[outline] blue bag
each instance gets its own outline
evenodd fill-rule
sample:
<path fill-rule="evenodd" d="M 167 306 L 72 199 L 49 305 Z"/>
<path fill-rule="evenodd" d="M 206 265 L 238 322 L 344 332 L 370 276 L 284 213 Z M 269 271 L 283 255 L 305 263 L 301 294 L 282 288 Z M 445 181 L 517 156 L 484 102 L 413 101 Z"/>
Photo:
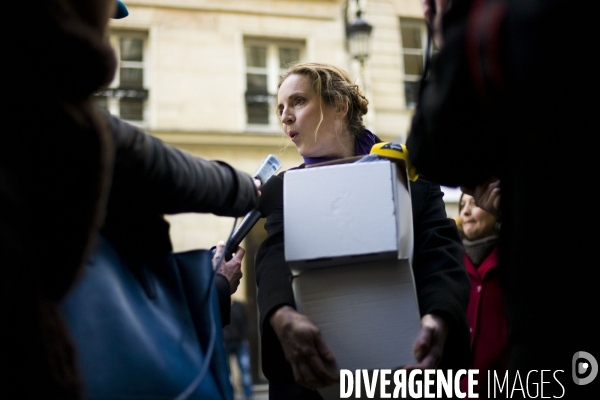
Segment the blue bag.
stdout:
<path fill-rule="evenodd" d="M 223 343 L 218 301 L 213 282 L 212 253 L 208 250 L 197 250 L 178 253 L 168 252 L 149 263 L 130 265 L 104 236 L 100 236 L 95 250 L 85 266 L 83 275 L 61 304 L 61 310 L 76 347 L 79 367 L 84 383 L 84 397 L 90 399 L 188 399 L 219 400 L 233 398 L 225 349 Z"/>

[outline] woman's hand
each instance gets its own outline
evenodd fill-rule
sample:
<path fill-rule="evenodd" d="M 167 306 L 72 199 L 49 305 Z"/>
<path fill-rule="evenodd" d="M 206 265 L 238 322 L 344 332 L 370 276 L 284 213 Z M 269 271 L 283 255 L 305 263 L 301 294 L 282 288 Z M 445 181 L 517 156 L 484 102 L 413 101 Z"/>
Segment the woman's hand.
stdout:
<path fill-rule="evenodd" d="M 499 220 L 501 216 L 500 208 L 501 190 L 501 182 L 496 178 L 492 178 L 487 181 L 475 187 L 476 188 L 461 187 L 461 190 L 465 193 L 471 195 L 474 199 L 476 205 L 491 214 Z"/>
<path fill-rule="evenodd" d="M 224 257 L 221 264 L 218 268 L 217 272 L 225 276 L 228 280 L 230 284 L 230 292 L 231 294 L 235 293 L 240 283 L 240 281 L 243 276 L 241 269 L 242 260 L 246 252 L 244 248 L 238 246 L 238 248 L 231 260 L 227 261 L 226 262 Z M 217 244 L 213 260 L 213 268 L 217 268 L 216 264 L 225 250 L 225 243 L 221 241 Z"/>
<path fill-rule="evenodd" d="M 421 328 L 413 349 L 415 357 L 419 364 L 410 365 L 405 368 L 408 372 L 415 369 L 429 369 L 436 368 L 441 361 L 447 334 L 447 326 L 445 321 L 439 316 L 431 314 L 427 314 L 421 318 Z"/>
<path fill-rule="evenodd" d="M 339 376 L 335 364 L 335 358 L 333 354 L 328 348 L 322 338 L 319 328 L 307 317 L 299 313 L 290 306 L 284 306 L 276 311 L 270 318 L 270 322 L 281 343 L 287 360 L 291 364 L 296 382 L 313 390 L 331 385 L 339 381 Z"/>
<path fill-rule="evenodd" d="M 260 189 L 262 185 L 261 181 L 258 179 L 253 179 L 253 182 L 257 191 L 258 198 L 259 197 L 261 196 L 261 192 Z"/>

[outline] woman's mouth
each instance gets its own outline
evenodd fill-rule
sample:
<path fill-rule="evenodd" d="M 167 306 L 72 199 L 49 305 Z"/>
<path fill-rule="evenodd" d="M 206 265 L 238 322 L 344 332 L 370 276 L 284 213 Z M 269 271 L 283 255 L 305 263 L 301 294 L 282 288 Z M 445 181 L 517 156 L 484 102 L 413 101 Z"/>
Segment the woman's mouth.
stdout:
<path fill-rule="evenodd" d="M 295 142 L 296 138 L 298 137 L 299 133 L 295 131 L 292 131 L 288 132 L 288 135 L 292 141 L 293 142 Z"/>

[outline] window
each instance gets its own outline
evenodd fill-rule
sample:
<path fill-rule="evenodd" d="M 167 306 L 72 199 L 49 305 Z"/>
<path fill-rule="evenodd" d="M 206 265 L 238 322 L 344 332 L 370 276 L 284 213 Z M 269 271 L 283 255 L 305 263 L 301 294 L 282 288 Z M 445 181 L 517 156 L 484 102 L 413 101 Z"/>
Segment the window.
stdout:
<path fill-rule="evenodd" d="M 279 122 L 275 114 L 275 96 L 280 75 L 286 71 L 290 65 L 301 60 L 304 46 L 303 42 L 250 39 L 245 39 L 246 78 L 246 90 L 245 94 L 246 112 L 246 121 L 248 125 L 257 126 L 266 126 L 272 128 L 278 128 Z"/>
<path fill-rule="evenodd" d="M 147 48 L 147 35 L 142 32 L 113 32 L 110 39 L 118 58 L 118 67 L 114 79 L 109 88 L 97 94 L 96 99 L 99 105 L 107 109 L 113 114 L 125 120 L 140 122 L 145 120 L 144 115 L 148 94 L 145 82 L 146 76 Z"/>
<path fill-rule="evenodd" d="M 414 108 L 417 102 L 418 97 L 419 83 L 423 72 L 427 40 L 427 31 L 425 23 L 423 20 L 401 18 L 400 22 L 404 71 L 405 100 L 407 108 Z"/>

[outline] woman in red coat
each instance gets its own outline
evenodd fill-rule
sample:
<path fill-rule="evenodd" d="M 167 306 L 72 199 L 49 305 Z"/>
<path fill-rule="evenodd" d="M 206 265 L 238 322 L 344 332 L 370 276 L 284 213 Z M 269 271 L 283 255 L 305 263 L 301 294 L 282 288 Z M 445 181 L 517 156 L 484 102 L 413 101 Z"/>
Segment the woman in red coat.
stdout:
<path fill-rule="evenodd" d="M 497 222 L 494 216 L 475 205 L 474 198 L 467 194 L 462 194 L 459 204 L 459 213 L 465 251 L 464 261 L 471 283 L 470 298 L 467 310 L 467 315 L 470 327 L 471 359 L 470 369 L 479 369 L 478 382 L 474 392 L 479 393 L 479 398 L 487 398 L 488 392 L 488 370 L 492 384 L 494 371 L 500 377 L 504 377 L 508 360 L 507 328 L 504 302 L 499 278 Z"/>

